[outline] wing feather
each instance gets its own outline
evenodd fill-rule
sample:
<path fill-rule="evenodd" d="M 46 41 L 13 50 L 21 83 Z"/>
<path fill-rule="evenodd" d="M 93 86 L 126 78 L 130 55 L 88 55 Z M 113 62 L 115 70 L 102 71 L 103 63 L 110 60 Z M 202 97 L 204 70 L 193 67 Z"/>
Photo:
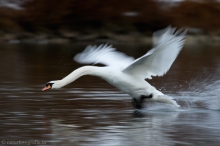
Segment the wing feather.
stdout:
<path fill-rule="evenodd" d="M 87 46 L 85 50 L 74 57 L 74 60 L 79 63 L 86 64 L 92 64 L 90 63 L 96 64 L 98 63 L 103 64 L 109 66 L 113 66 L 118 68 L 123 69 L 129 65 L 134 61 L 134 58 L 127 56 L 123 53 L 117 51 L 110 45 L 108 46 L 107 44 L 103 45 L 104 44 L 98 46 L 90 46 L 92 45 Z"/>
<path fill-rule="evenodd" d="M 155 33 L 153 38 L 154 48 L 149 51 L 143 56 L 137 59 L 129 66 L 124 69 L 123 72 L 137 77 L 145 79 L 146 78 L 151 79 L 151 76 L 163 76 L 170 68 L 179 53 L 183 46 L 185 37 L 186 31 L 178 30 L 175 33 L 175 28 L 174 28 L 169 27 L 164 30 L 159 31 Z"/>

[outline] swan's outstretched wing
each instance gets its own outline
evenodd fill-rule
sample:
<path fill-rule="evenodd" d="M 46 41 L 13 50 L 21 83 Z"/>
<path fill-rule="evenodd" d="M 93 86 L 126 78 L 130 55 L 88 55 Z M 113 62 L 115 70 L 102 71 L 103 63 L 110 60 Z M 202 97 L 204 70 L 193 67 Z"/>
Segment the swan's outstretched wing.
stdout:
<path fill-rule="evenodd" d="M 154 39 L 153 37 L 154 44 L 154 48 L 149 51 L 143 56 L 137 59 L 129 66 L 123 70 L 123 72 L 131 75 L 136 77 L 145 79 L 146 78 L 151 79 L 151 76 L 163 76 L 170 68 L 183 46 L 186 32 L 187 31 L 181 32 L 183 30 L 177 30 L 175 33 L 175 28 L 174 28 L 169 27 L 164 30 L 159 31 L 154 33 Z"/>
<path fill-rule="evenodd" d="M 81 63 L 85 64 L 89 64 L 91 63 L 96 64 L 98 63 L 103 64 L 109 66 L 113 66 L 118 68 L 123 69 L 129 65 L 134 61 L 134 58 L 126 56 L 124 53 L 119 52 L 115 51 L 115 47 L 114 49 L 110 44 L 110 46 L 106 45 L 101 45 L 97 47 L 95 46 L 89 46 L 91 45 L 87 46 L 85 50 L 81 53 L 77 54 L 74 58 L 75 61 Z"/>

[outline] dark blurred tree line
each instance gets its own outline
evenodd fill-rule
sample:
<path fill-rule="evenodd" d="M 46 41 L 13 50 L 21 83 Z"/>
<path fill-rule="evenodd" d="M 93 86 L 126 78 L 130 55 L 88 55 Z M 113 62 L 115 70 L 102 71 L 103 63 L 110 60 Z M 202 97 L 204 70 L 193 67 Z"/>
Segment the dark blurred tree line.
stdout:
<path fill-rule="evenodd" d="M 143 33 L 149 32 L 171 25 L 179 27 L 193 27 L 202 29 L 206 33 L 214 32 L 215 33 L 219 32 L 220 28 L 220 21 L 219 17 L 220 11 L 220 3 L 214 0 L 186 0 L 173 6 L 154 0 L 127 0 L 125 1 L 119 0 L 50 0 L 32 0 L 23 4 L 23 10 L 16 10 L 8 8 L 0 8 L 0 30 L 14 32 L 12 31 L 21 32 L 32 32 L 32 33 L 40 31 L 45 32 L 50 31 L 56 32 L 57 30 L 64 29 L 75 31 L 97 30 L 102 30 L 111 31 L 117 33 L 125 33 L 133 31 L 137 31 Z M 136 16 L 125 16 L 125 12 L 135 12 Z"/>

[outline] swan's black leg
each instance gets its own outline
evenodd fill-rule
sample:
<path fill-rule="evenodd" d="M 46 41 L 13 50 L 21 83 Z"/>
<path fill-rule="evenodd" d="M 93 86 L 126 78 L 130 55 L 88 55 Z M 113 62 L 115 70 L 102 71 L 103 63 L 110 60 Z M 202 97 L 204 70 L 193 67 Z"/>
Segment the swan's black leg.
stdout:
<path fill-rule="evenodd" d="M 143 108 L 143 104 L 138 100 L 134 98 L 132 100 L 132 106 L 133 104 L 134 108 L 139 109 Z"/>
<path fill-rule="evenodd" d="M 132 104 L 134 107 L 134 108 L 138 109 L 142 109 L 143 107 L 143 103 L 144 99 L 149 99 L 153 97 L 153 95 L 151 94 L 147 96 L 145 95 L 141 95 L 140 100 L 139 100 L 135 98 L 132 99 Z"/>

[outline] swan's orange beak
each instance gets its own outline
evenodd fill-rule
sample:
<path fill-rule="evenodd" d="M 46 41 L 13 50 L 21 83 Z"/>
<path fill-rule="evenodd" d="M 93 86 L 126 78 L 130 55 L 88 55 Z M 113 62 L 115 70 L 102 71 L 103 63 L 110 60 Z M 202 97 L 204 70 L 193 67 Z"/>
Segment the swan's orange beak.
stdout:
<path fill-rule="evenodd" d="M 51 87 L 52 86 L 48 85 L 46 86 L 41 90 L 43 91 L 51 89 Z"/>

